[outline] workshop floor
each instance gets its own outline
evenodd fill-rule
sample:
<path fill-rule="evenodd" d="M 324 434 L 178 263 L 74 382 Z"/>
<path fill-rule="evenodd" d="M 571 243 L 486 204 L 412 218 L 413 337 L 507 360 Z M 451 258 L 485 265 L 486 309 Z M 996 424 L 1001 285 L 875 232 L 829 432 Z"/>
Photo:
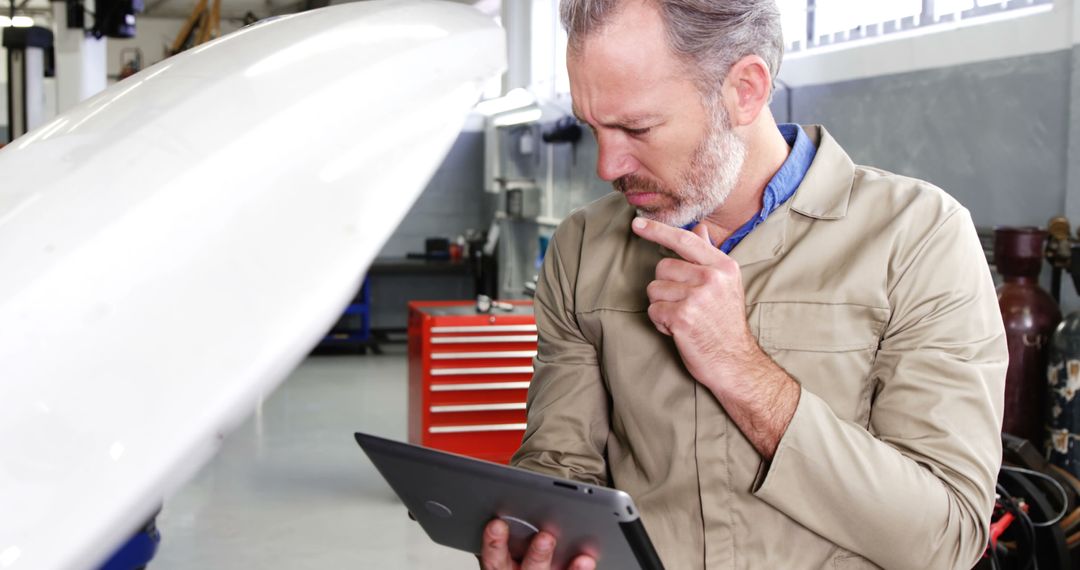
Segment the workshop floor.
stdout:
<path fill-rule="evenodd" d="M 356 430 L 398 439 L 406 438 L 406 363 L 403 348 L 390 347 L 399 354 L 356 356 L 317 356 L 307 359 L 244 425 L 226 439 L 220 453 L 175 496 L 167 500 L 158 520 L 163 542 L 149 570 L 286 569 L 477 569 L 474 556 L 436 545 L 407 516 L 407 512 L 352 439 Z"/>

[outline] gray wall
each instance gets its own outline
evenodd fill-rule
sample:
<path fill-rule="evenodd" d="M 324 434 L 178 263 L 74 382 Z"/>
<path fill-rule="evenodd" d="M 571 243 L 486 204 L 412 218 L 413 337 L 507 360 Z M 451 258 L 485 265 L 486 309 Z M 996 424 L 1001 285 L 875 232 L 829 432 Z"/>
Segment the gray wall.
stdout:
<path fill-rule="evenodd" d="M 1072 54 L 1069 118 L 1069 142 L 1067 152 L 1067 179 L 1066 215 L 1072 220 L 1080 221 L 1080 46 L 1074 46 Z"/>
<path fill-rule="evenodd" d="M 380 252 L 380 257 L 403 257 L 409 252 L 424 252 L 425 237 L 444 237 L 452 239 L 469 228 L 486 229 L 490 222 L 483 185 L 484 136 L 482 132 L 465 131 L 460 134 L 446 157 L 419 198 Z"/>
<path fill-rule="evenodd" d="M 1024 225 L 1045 227 L 1051 216 L 1068 215 L 1075 228 L 1080 222 L 1080 47 L 1063 51 L 778 91 L 771 108 L 779 121 L 787 120 L 788 96 L 794 122 L 824 124 L 856 162 L 927 180 L 943 188 L 969 209 L 977 226 Z M 1067 277 L 1063 284 L 1062 306 L 1067 312 L 1080 308 L 1080 301 Z M 1049 287 L 1049 269 L 1044 267 L 1043 285 Z"/>
<path fill-rule="evenodd" d="M 490 223 L 490 213 L 483 187 L 483 132 L 462 131 L 447 155 L 418 199 L 380 252 L 379 257 L 403 257 L 412 252 L 420 253 L 424 251 L 426 237 L 443 237 L 452 239 L 470 228 L 486 229 Z M 469 300 L 473 293 L 473 279 L 470 275 L 426 274 L 383 274 L 371 280 L 371 326 L 378 329 L 403 329 L 407 323 L 407 303 L 412 300 Z"/>
<path fill-rule="evenodd" d="M 1065 51 L 823 85 L 810 86 L 779 92 L 772 105 L 779 121 L 786 117 L 786 96 L 791 96 L 794 122 L 824 124 L 857 162 L 924 179 L 941 187 L 967 206 L 978 225 L 1045 225 L 1050 217 L 1065 213 L 1070 103 L 1080 95 L 1071 88 L 1072 53 Z"/>

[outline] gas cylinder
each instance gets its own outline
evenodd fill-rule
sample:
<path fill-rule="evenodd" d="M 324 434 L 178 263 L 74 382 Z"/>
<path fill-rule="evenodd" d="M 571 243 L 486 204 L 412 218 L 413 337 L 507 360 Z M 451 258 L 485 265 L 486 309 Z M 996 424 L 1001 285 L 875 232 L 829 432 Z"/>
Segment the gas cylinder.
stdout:
<path fill-rule="evenodd" d="M 1048 377 L 1051 409 L 1048 423 L 1049 437 L 1047 443 L 1049 459 L 1054 464 L 1067 470 L 1075 476 L 1080 477 L 1080 445 L 1076 444 L 1080 436 L 1080 398 L 1076 397 L 1080 389 L 1080 311 L 1075 311 L 1066 316 L 1056 329 L 1052 337 L 1049 358 Z"/>
<path fill-rule="evenodd" d="M 1047 421 L 1048 399 L 1045 381 L 1051 335 L 1061 320 L 1060 309 L 1052 297 L 1038 285 L 1047 234 L 1039 228 L 1013 228 L 1003 227 L 995 229 L 994 250 L 995 265 L 1005 281 L 997 289 L 998 300 L 1005 327 L 1009 356 L 1009 362 L 1006 380 L 1003 431 L 1027 439 L 1038 447 L 1044 442 Z"/>

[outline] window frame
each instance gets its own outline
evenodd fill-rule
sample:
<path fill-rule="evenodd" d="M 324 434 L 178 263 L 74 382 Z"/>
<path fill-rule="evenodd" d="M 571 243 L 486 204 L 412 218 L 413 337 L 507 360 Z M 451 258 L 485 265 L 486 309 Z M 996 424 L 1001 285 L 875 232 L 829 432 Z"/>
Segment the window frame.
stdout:
<path fill-rule="evenodd" d="M 919 14 L 884 22 L 867 22 L 849 30 L 836 32 L 829 35 L 820 35 L 816 32 L 820 27 L 817 21 L 817 7 L 824 2 L 830 2 L 838 0 L 805 0 L 806 10 L 806 33 L 798 38 L 785 38 L 785 51 L 789 53 L 810 53 L 819 48 L 849 44 L 854 48 L 860 40 L 884 39 L 894 34 L 919 30 L 931 32 L 937 27 L 960 24 L 977 23 L 980 18 L 999 17 L 1013 13 L 1018 18 L 1031 9 L 1053 8 L 1054 0 L 1004 0 L 990 5 L 980 6 L 977 0 L 971 0 L 972 7 L 961 11 L 936 15 L 936 0 L 922 0 L 922 8 Z M 886 1 L 884 0 L 860 0 L 864 1 Z"/>

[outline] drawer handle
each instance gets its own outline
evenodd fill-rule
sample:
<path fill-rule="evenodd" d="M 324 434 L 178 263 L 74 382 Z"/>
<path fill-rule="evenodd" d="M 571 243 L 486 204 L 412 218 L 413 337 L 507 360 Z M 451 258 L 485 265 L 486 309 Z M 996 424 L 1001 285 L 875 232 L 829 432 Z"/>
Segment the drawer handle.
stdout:
<path fill-rule="evenodd" d="M 498 359 L 531 358 L 537 356 L 537 351 L 499 351 L 495 352 L 463 352 L 433 353 L 431 356 L 432 360 L 452 360 L 475 359 L 487 358 Z"/>
<path fill-rule="evenodd" d="M 478 404 L 464 405 L 449 405 L 431 406 L 429 410 L 433 413 L 474 412 L 497 411 L 507 411 L 526 410 L 526 402 L 517 402 L 515 403 Z"/>
<path fill-rule="evenodd" d="M 524 431 L 528 425 L 524 423 L 516 423 L 514 424 L 499 424 L 479 425 L 457 426 L 434 426 L 429 428 L 429 433 L 434 434 L 445 434 L 464 433 L 487 432 Z"/>
<path fill-rule="evenodd" d="M 430 374 L 433 376 L 449 376 L 472 375 L 518 374 L 532 374 L 534 370 L 532 366 L 520 366 L 518 367 L 486 367 L 464 368 L 453 368 L 431 369 Z"/>
<path fill-rule="evenodd" d="M 499 390 L 522 389 L 528 389 L 530 381 L 522 381 L 520 382 L 482 383 L 460 384 L 432 384 L 430 388 L 432 392 L 449 392 L 479 390 L 477 391 Z"/>
<path fill-rule="evenodd" d="M 435 334 L 440 333 L 482 333 L 505 332 L 536 332 L 538 327 L 534 324 L 526 324 L 524 325 L 492 325 L 470 326 L 437 326 L 431 328 L 431 333 Z"/>
<path fill-rule="evenodd" d="M 490 343 L 537 342 L 537 335 L 507 335 L 503 336 L 484 336 L 462 337 L 434 337 L 430 340 L 432 344 L 463 344 Z"/>

